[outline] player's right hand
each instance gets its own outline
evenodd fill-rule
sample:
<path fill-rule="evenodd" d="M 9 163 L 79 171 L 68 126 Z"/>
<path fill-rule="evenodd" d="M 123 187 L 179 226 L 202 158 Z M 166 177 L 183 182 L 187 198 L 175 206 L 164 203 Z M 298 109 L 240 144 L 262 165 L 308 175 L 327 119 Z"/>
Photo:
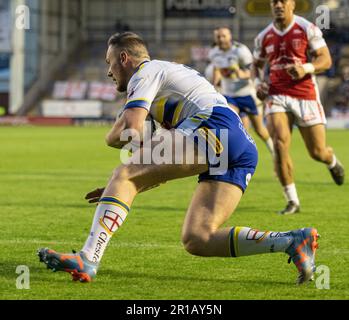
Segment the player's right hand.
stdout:
<path fill-rule="evenodd" d="M 103 193 L 105 188 L 98 188 L 86 194 L 85 199 L 88 200 L 89 203 L 94 203 L 98 202 Z"/>
<path fill-rule="evenodd" d="M 266 99 L 268 95 L 269 89 L 269 87 L 267 83 L 264 82 L 260 84 L 257 87 L 257 97 L 262 101 Z"/>

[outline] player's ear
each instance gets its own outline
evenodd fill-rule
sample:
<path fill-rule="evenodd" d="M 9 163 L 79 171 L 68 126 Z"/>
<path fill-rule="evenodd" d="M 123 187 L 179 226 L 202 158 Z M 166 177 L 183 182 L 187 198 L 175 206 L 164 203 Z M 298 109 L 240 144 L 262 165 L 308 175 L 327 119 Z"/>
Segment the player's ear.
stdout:
<path fill-rule="evenodd" d="M 120 61 L 120 62 L 124 67 L 128 61 L 128 55 L 126 51 L 124 50 L 122 50 L 119 55 Z"/>

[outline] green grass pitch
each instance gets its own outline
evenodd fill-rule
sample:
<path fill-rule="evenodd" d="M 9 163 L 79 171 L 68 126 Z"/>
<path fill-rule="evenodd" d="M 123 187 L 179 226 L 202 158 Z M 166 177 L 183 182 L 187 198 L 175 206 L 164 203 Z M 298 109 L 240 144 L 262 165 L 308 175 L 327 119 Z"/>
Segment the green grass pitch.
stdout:
<path fill-rule="evenodd" d="M 349 254 L 349 182 L 339 188 L 334 184 L 326 168 L 310 159 L 301 140 L 299 133 L 295 130 L 292 148 L 297 186 L 302 205 L 302 212 L 297 215 L 282 217 L 274 213 L 284 206 L 283 195 L 272 170 L 271 158 L 261 141 L 256 139 L 260 153 L 260 159 L 257 171 L 240 205 L 226 225 L 250 226 L 262 230 L 284 231 L 307 226 L 315 226 L 322 236 L 317 256 L 317 264 L 330 267 L 330 289 L 317 289 L 314 282 L 300 288 L 295 285 L 297 273 L 295 266 L 287 263 L 287 255 L 279 253 L 239 258 L 202 258 L 192 256 L 185 252 L 180 241 L 181 227 L 187 207 L 196 184 L 196 177 L 171 182 L 138 196 L 125 223 L 112 240 L 103 259 L 98 276 L 92 284 L 73 283 L 67 273 L 53 273 L 37 260 L 36 249 L 47 246 L 59 251 L 79 250 L 88 235 L 95 207 L 86 203 L 83 198 L 86 192 L 105 184 L 113 169 L 119 162 L 118 151 L 107 147 L 103 141 L 108 128 L 86 127 L 53 128 L 35 127 L 0 127 L 0 210 L 1 214 L 0 251 L 0 299 L 237 299 L 347 299 L 349 294 L 348 258 Z M 349 131 L 328 131 L 328 141 L 349 171 Z M 27 265 L 30 270 L 30 290 L 16 289 L 17 265 Z"/>

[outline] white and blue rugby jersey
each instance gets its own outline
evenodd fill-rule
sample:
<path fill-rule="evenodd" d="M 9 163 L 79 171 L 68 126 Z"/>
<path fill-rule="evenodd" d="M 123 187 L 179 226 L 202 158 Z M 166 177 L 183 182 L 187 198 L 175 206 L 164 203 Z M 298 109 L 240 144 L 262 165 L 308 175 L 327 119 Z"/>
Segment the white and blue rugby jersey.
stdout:
<path fill-rule="evenodd" d="M 212 108 L 216 106 L 229 107 L 225 98 L 199 73 L 193 69 L 183 65 L 171 62 L 156 60 L 152 60 L 143 62 L 128 83 L 127 92 L 127 100 L 124 109 L 135 107 L 142 107 L 149 111 L 153 118 L 167 128 L 174 127 L 177 123 L 198 113 L 203 113 L 209 116 L 212 112 Z"/>
<path fill-rule="evenodd" d="M 237 78 L 236 73 L 233 71 L 237 68 L 244 69 L 249 69 L 253 61 L 253 56 L 248 47 L 238 42 L 234 41 L 230 49 L 226 51 L 221 50 L 218 46 L 211 49 L 209 54 L 209 58 L 214 67 L 218 69 L 222 76 L 222 94 L 230 97 L 255 96 L 255 89 L 251 79 L 244 80 Z"/>

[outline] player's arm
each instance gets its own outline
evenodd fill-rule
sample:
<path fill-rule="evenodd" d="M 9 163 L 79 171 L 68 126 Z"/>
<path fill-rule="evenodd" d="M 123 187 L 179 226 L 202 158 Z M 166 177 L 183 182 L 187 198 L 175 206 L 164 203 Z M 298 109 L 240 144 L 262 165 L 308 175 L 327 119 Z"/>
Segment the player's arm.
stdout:
<path fill-rule="evenodd" d="M 252 68 L 251 75 L 254 82 L 257 93 L 257 97 L 261 100 L 265 100 L 268 95 L 268 91 L 269 87 L 267 83 L 264 80 L 264 74 L 265 62 L 264 60 L 254 59 L 254 61 L 252 65 Z"/>
<path fill-rule="evenodd" d="M 222 77 L 220 70 L 215 65 L 214 67 L 213 73 L 213 77 L 212 81 L 215 88 L 218 88 L 220 85 Z"/>
<path fill-rule="evenodd" d="M 326 46 L 317 50 L 312 53 L 312 63 L 314 67 L 315 71 L 316 74 L 324 72 L 332 67 L 332 60 L 330 52 L 327 46 Z"/>
<path fill-rule="evenodd" d="M 330 53 L 322 34 L 321 30 L 315 25 L 311 23 L 306 30 L 308 42 L 308 49 L 310 53 L 311 57 L 311 61 L 307 63 L 303 64 L 296 64 L 285 67 L 287 71 L 294 80 L 299 80 L 303 78 L 308 74 L 314 74 L 321 73 L 329 69 L 332 65 L 332 61 Z"/>
<path fill-rule="evenodd" d="M 239 79 L 243 80 L 247 80 L 251 78 L 252 74 L 251 69 L 253 62 L 253 56 L 250 50 L 246 46 L 242 45 L 239 51 L 239 60 L 238 67 L 236 71 L 236 74 Z"/>
<path fill-rule="evenodd" d="M 85 200 L 86 200 L 90 203 L 98 203 L 105 189 L 105 187 L 101 187 L 103 188 L 97 188 L 89 192 L 85 195 Z M 139 189 L 138 193 L 142 193 L 151 189 L 158 187 L 161 184 L 159 184 L 148 187 L 146 187 Z"/>
<path fill-rule="evenodd" d="M 251 77 L 251 70 L 249 69 L 238 69 L 237 71 L 237 75 L 239 79 L 244 80 L 250 79 Z"/>
<path fill-rule="evenodd" d="M 257 97 L 262 101 L 266 99 L 268 95 L 269 88 L 268 84 L 264 81 L 264 73 L 266 62 L 266 54 L 265 49 L 263 43 L 263 38 L 259 35 L 255 38 L 254 45 L 253 57 L 252 72 L 252 79 L 253 79 L 257 94 Z"/>
<path fill-rule="evenodd" d="M 316 50 L 311 53 L 312 60 L 308 63 L 296 65 L 291 65 L 287 67 L 287 72 L 291 75 L 294 80 L 299 80 L 303 78 L 308 74 L 316 74 L 321 73 L 327 70 L 331 67 L 332 63 L 332 59 L 329 50 L 327 46 L 322 47 Z"/>
<path fill-rule="evenodd" d="M 265 63 L 263 60 L 254 59 L 252 66 L 252 72 L 251 72 L 253 80 L 254 79 L 258 79 L 261 81 L 263 81 L 263 79 Z"/>
<path fill-rule="evenodd" d="M 142 142 L 142 136 L 144 124 L 146 118 L 149 110 L 139 107 L 134 107 L 132 108 L 125 109 L 120 118 L 117 119 L 112 128 L 106 137 L 106 142 L 108 146 L 116 148 L 121 148 L 131 140 L 137 143 Z M 124 141 L 120 138 L 123 132 L 129 129 L 129 140 Z"/>
<path fill-rule="evenodd" d="M 140 146 L 140 142 L 143 141 L 143 130 L 146 118 L 150 110 L 151 105 L 162 83 L 162 72 L 152 73 L 148 70 L 147 72 L 142 71 L 135 74 L 128 83 L 127 94 L 127 100 L 121 115 L 116 121 L 113 127 L 107 135 L 106 138 L 106 142 L 109 147 L 121 148 L 130 142 L 135 145 Z"/>

